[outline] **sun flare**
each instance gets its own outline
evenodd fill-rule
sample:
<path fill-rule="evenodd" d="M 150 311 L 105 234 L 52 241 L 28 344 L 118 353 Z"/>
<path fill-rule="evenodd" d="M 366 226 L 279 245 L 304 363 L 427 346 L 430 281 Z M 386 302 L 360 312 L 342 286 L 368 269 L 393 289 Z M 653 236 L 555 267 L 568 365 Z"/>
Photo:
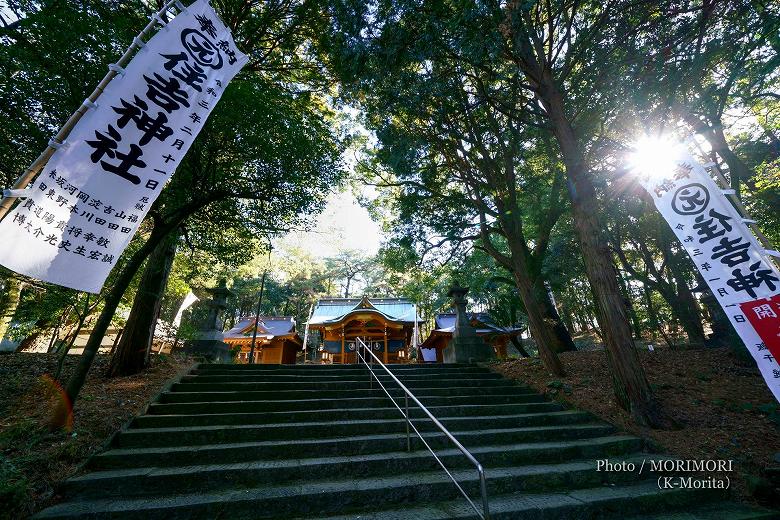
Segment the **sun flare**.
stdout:
<path fill-rule="evenodd" d="M 644 177 L 645 176 L 661 178 L 673 171 L 677 161 L 680 157 L 682 152 L 682 146 L 668 137 L 660 136 L 643 136 L 634 143 L 633 149 L 628 155 L 627 159 L 631 170 Z"/>

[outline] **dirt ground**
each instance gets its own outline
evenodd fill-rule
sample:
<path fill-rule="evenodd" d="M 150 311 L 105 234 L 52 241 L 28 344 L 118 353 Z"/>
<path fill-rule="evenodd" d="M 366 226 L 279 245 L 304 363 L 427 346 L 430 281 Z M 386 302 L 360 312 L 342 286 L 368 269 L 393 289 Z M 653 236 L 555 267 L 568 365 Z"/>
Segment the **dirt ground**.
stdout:
<path fill-rule="evenodd" d="M 142 373 L 134 376 L 108 379 L 104 376 L 109 359 L 101 354 L 96 358 L 75 407 L 72 430 L 50 432 L 46 425 L 52 405 L 60 398 L 60 390 L 45 376 L 56 371 L 57 358 L 54 354 L 0 354 L 0 519 L 24 518 L 55 500 L 55 484 L 73 474 L 87 457 L 100 449 L 113 432 L 142 410 L 174 375 L 192 365 L 192 360 L 183 357 L 161 356 L 153 358 L 152 366 Z M 62 380 L 66 379 L 80 357 L 68 355 Z"/>
<path fill-rule="evenodd" d="M 765 471 L 780 450 L 780 407 L 766 386 L 758 370 L 748 362 L 738 361 L 728 348 L 714 348 L 691 350 L 671 350 L 667 348 L 658 348 L 654 351 L 641 350 L 640 357 L 652 388 L 666 413 L 677 424 L 674 429 L 660 430 L 638 427 L 616 403 L 605 351 L 570 352 L 559 355 L 567 375 L 563 377 L 552 376 L 543 367 L 538 359 L 519 359 L 496 363 L 492 368 L 508 377 L 519 380 L 554 398 L 577 408 L 588 411 L 628 432 L 644 437 L 657 450 L 685 459 L 732 459 L 734 466 L 732 492 L 741 499 L 769 504 L 780 497 L 765 478 Z"/>

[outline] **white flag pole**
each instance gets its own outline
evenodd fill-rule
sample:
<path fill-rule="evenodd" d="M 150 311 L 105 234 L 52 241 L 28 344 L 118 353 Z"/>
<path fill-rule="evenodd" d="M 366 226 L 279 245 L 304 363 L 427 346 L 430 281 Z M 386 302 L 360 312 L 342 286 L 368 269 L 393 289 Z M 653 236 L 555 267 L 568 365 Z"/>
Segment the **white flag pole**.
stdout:
<path fill-rule="evenodd" d="M 310 311 L 309 316 L 306 323 L 303 344 L 302 349 L 305 353 L 306 351 L 307 343 L 309 335 L 309 322 L 313 313 L 313 305 L 314 304 L 310 305 Z"/>
<path fill-rule="evenodd" d="M 416 351 L 419 341 L 418 334 L 419 336 L 418 327 L 418 321 L 417 306 L 415 303 L 414 308 L 414 322 L 413 341 L 413 345 Z"/>
<path fill-rule="evenodd" d="M 109 65 L 109 71 L 92 93 L 70 117 L 57 133 L 49 142 L 47 147 L 17 180 L 12 187 L 12 192 L 6 195 L 9 190 L 4 190 L 3 197 L 0 201 L 0 221 L 7 214 L 16 199 L 21 197 L 18 190 L 25 189 L 45 165 L 57 149 L 62 147 L 68 135 L 76 124 L 90 108 L 94 108 L 95 102 L 112 79 L 118 74 L 124 74 L 124 67 L 130 60 L 134 52 L 145 45 L 142 39 L 151 33 L 154 27 L 158 23 L 162 26 L 167 25 L 162 16 L 175 5 L 181 10 L 185 7 L 177 0 L 170 0 L 164 4 L 162 9 L 154 14 L 145 28 L 134 38 L 132 43 L 116 63 Z"/>

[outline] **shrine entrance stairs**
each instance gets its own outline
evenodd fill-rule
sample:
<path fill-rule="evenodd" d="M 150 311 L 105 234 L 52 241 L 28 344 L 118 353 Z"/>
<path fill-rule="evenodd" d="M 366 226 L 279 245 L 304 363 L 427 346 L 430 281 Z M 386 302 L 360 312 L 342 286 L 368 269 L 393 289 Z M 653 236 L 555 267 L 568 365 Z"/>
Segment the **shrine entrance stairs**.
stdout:
<path fill-rule="evenodd" d="M 38 519 L 110 518 L 143 520 L 301 518 L 398 520 L 472 518 L 478 517 L 418 439 L 412 437 L 414 451 L 406 452 L 406 423 L 375 383 L 371 389 L 367 369 L 354 365 L 201 365 L 176 383 L 114 437 L 109 448 L 90 459 L 84 474 L 65 481 L 60 490 L 64 501 L 37 514 Z M 641 439 L 620 433 L 587 413 L 568 409 L 485 368 L 469 365 L 392 365 L 391 370 L 485 467 L 491 518 L 539 520 L 601 518 L 679 520 L 776 518 L 771 512 L 728 502 L 720 491 L 684 489 L 660 490 L 651 471 L 597 472 L 597 459 L 636 463 L 660 457 L 646 452 Z M 480 504 L 479 481 L 475 469 L 420 412 L 413 421 L 476 504 Z"/>

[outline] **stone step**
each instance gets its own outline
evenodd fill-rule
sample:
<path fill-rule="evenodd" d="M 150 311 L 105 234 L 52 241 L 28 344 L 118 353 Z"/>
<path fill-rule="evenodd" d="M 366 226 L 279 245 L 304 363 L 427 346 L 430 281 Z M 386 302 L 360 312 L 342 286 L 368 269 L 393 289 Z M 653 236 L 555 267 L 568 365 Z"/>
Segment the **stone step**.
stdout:
<path fill-rule="evenodd" d="M 327 378 L 369 378 L 368 369 L 362 366 L 350 369 L 317 370 L 299 369 L 271 370 L 255 370 L 251 368 L 244 370 L 220 370 L 216 369 L 206 370 L 196 368 L 191 371 L 189 375 L 202 376 L 262 376 L 268 378 L 304 378 L 308 379 Z M 500 378 L 500 375 L 485 368 L 476 367 L 449 369 L 390 370 L 399 379 L 410 377 L 475 377 Z M 390 377 L 384 370 L 374 368 L 375 373 L 379 376 Z"/>
<path fill-rule="evenodd" d="M 236 482 L 232 489 L 221 492 L 193 493 L 160 497 L 84 500 L 71 502 L 62 512 L 57 505 L 42 512 L 38 518 L 53 518 L 62 517 L 61 513 L 71 516 L 75 508 L 82 515 L 97 515 L 108 514 L 113 518 L 129 518 L 142 516 L 147 519 L 210 518 L 226 516 L 232 518 L 271 518 L 340 512 L 351 509 L 356 511 L 424 501 L 454 499 L 459 496 L 458 490 L 443 471 L 437 471 L 358 480 L 344 479 L 306 482 L 304 486 L 299 484 L 241 488 L 241 482 Z M 633 482 L 638 478 L 637 474 L 629 472 L 596 472 L 595 461 L 578 461 L 565 463 L 492 469 L 487 482 L 488 496 L 521 491 L 528 493 L 568 488 L 571 496 L 579 490 L 597 488 L 605 484 Z M 474 469 L 463 469 L 450 472 L 466 493 L 474 496 L 479 493 L 479 479 Z"/>
<path fill-rule="evenodd" d="M 413 452 L 407 452 L 406 425 L 395 405 L 403 406 L 403 394 L 387 374 L 381 376 L 394 399 L 390 400 L 380 388 L 370 389 L 367 369 L 359 365 L 239 365 L 203 364 L 176 384 L 114 438 L 111 448 L 90 458 L 84 475 L 70 479 L 58 490 L 68 501 L 40 512 L 38 518 L 210 519 L 215 518 L 311 518 L 391 520 L 473 518 L 477 516 L 414 432 L 411 437 Z M 639 438 L 615 434 L 615 428 L 579 411 L 568 410 L 536 393 L 475 365 L 393 365 L 392 370 L 486 468 L 492 518 L 548 520 L 610 518 L 685 520 L 713 520 L 718 511 L 733 519 L 771 518 L 729 503 L 721 503 L 722 495 L 711 490 L 660 489 L 646 466 L 644 472 L 596 472 L 596 459 L 609 458 L 612 463 L 665 457 L 642 453 L 644 442 Z M 409 406 L 416 427 L 476 503 L 480 503 L 479 480 L 471 464 L 416 406 Z M 701 511 L 704 516 L 679 516 L 683 510 Z M 715 504 L 707 517 L 703 505 Z"/>
<path fill-rule="evenodd" d="M 149 466 L 166 466 L 200 464 L 266 459 L 285 459 L 332 456 L 347 456 L 406 451 L 406 434 L 381 434 L 322 439 L 305 439 L 284 443 L 276 441 L 226 442 L 208 445 L 198 445 L 194 454 L 192 445 L 173 445 L 156 448 L 151 446 L 129 447 L 116 447 L 95 456 L 90 461 L 91 466 L 97 468 L 119 468 Z M 510 429 L 477 430 L 451 433 L 468 449 L 504 443 L 542 443 L 592 439 L 614 434 L 614 427 L 586 424 L 567 427 L 538 427 L 529 431 Z M 425 433 L 425 439 L 433 449 L 446 449 L 451 447 L 451 442 L 440 432 Z M 420 440 L 412 436 L 412 446 L 414 450 L 425 449 Z"/>
<path fill-rule="evenodd" d="M 780 519 L 780 513 L 760 507 L 732 502 L 716 502 L 708 505 L 688 507 L 683 511 L 664 512 L 660 513 L 632 515 L 627 517 L 627 520 L 776 520 Z"/>
<path fill-rule="evenodd" d="M 327 480 L 335 475 L 342 479 L 360 479 L 440 470 L 440 466 L 426 449 L 414 452 L 382 453 L 358 456 L 281 460 L 266 460 L 197 465 L 165 468 L 145 467 L 94 472 L 66 481 L 60 492 L 81 498 L 98 498 L 102 496 L 130 496 L 175 494 L 200 491 L 205 492 L 228 488 L 239 482 L 242 487 L 253 487 L 293 481 Z M 553 464 L 571 460 L 626 456 L 642 449 L 642 441 L 625 435 L 554 443 L 522 444 L 475 447 L 472 453 L 487 470 L 521 464 Z M 437 455 L 449 469 L 473 467 L 458 449 L 438 450 Z"/>
<path fill-rule="evenodd" d="M 186 426 L 182 423 L 172 426 L 132 427 L 121 435 L 129 436 L 141 432 L 140 437 L 156 434 L 156 430 L 171 430 L 186 429 L 185 439 L 201 431 L 218 431 L 226 428 L 255 429 L 268 439 L 325 438 L 332 436 L 360 435 L 368 433 L 389 433 L 406 431 L 406 422 L 397 410 L 391 417 L 381 419 L 353 420 L 287 423 L 273 423 L 242 421 L 235 419 L 233 423 L 203 424 Z M 498 415 L 475 417 L 471 416 L 439 417 L 440 422 L 449 429 L 464 431 L 483 428 L 488 425 L 492 428 L 504 428 L 579 424 L 594 421 L 594 417 L 587 413 L 576 411 L 560 411 L 562 412 Z M 428 417 L 417 417 L 410 422 L 421 432 L 433 431 L 438 429 Z"/>
<path fill-rule="evenodd" d="M 158 447 L 178 445 L 198 446 L 223 442 L 227 443 L 313 439 L 342 439 L 346 442 L 352 437 L 371 434 L 390 434 L 406 431 L 406 422 L 402 419 L 389 420 L 349 421 L 313 423 L 294 423 L 278 425 L 231 425 L 138 429 L 127 429 L 114 438 L 115 447 Z M 577 438 L 580 432 L 592 436 L 594 430 L 599 435 L 611 433 L 614 428 L 606 424 L 597 423 L 532 426 L 522 426 L 522 416 L 492 417 L 477 421 L 470 418 L 439 419 L 449 429 L 457 431 L 462 435 L 473 431 L 492 432 L 502 431 L 510 438 L 522 442 L 552 438 Z M 421 432 L 439 431 L 431 420 L 418 420 L 413 423 Z M 580 418 L 575 415 L 561 417 Z"/>
<path fill-rule="evenodd" d="M 305 375 L 292 374 L 288 375 L 272 373 L 243 373 L 237 372 L 194 374 L 188 374 L 182 377 L 181 382 L 275 382 L 280 383 L 347 382 L 351 381 L 366 382 L 378 378 L 384 382 L 394 379 L 388 374 L 376 372 L 373 376 L 367 371 L 359 373 L 344 375 Z M 434 374 L 416 373 L 411 375 L 399 374 L 394 377 L 403 382 L 415 382 L 437 380 L 444 380 L 455 381 L 459 380 L 482 381 L 500 381 L 508 383 L 518 384 L 514 381 L 508 380 L 495 373 L 450 373 Z"/>
<path fill-rule="evenodd" d="M 278 401 L 191 402 L 185 403 L 152 403 L 148 410 L 149 414 L 171 415 L 176 414 L 190 415 L 203 414 L 254 413 L 291 414 L 289 415 L 320 413 L 325 414 L 356 413 L 355 419 L 370 418 L 359 414 L 367 413 L 372 414 L 373 410 L 386 409 L 397 411 L 388 398 L 362 398 Z M 516 396 L 491 396 L 489 404 L 485 404 L 485 399 L 475 399 L 467 397 L 425 399 L 426 406 L 436 415 L 435 410 L 445 411 L 451 416 L 459 414 L 450 412 L 454 409 L 466 411 L 479 409 L 479 407 L 498 407 L 502 410 L 510 410 L 516 413 L 524 413 L 561 410 L 562 406 L 558 402 L 547 401 L 524 403 L 516 403 Z M 416 407 L 409 410 L 413 414 L 422 412 Z M 398 399 L 397 403 L 403 407 L 403 399 Z M 296 421 L 279 421 L 275 422 L 294 422 Z M 331 414 L 325 418 L 332 418 Z"/>
<path fill-rule="evenodd" d="M 351 409 L 333 409 L 284 412 L 231 413 L 218 408 L 218 413 L 208 413 L 197 406 L 181 409 L 171 408 L 191 405 L 157 405 L 152 415 L 145 415 L 134 418 L 131 423 L 131 428 L 167 428 L 179 426 L 195 426 L 241 424 L 249 425 L 282 424 L 298 422 L 314 422 L 348 420 L 368 420 L 397 419 L 401 416 L 399 410 L 391 405 L 379 408 Z M 528 404 L 472 405 L 437 407 L 429 409 L 435 417 L 464 417 L 479 418 L 493 415 L 534 414 L 554 412 L 562 407 L 550 402 L 551 407 L 535 407 L 534 403 Z M 427 417 L 419 407 L 412 407 L 409 413 L 414 420 Z M 164 414 L 158 407 L 169 407 L 168 414 Z"/>
<path fill-rule="evenodd" d="M 372 376 L 367 370 L 362 372 L 346 375 L 330 375 L 292 374 L 288 375 L 264 372 L 257 373 L 225 372 L 216 373 L 208 372 L 201 374 L 188 374 L 182 377 L 181 382 L 202 382 L 217 383 L 250 382 L 299 383 L 357 382 L 367 382 L 377 378 L 383 382 L 390 382 L 393 378 L 387 373 L 376 373 Z M 399 381 L 412 383 L 427 381 L 453 381 L 466 380 L 478 382 L 499 381 L 506 383 L 518 383 L 502 378 L 498 373 L 451 373 L 433 374 L 417 373 L 409 375 L 405 374 L 399 374 L 395 376 Z"/>
<path fill-rule="evenodd" d="M 196 370 L 217 370 L 250 371 L 254 370 L 265 371 L 275 371 L 298 370 L 309 372 L 317 372 L 335 370 L 347 371 L 356 369 L 365 370 L 365 366 L 361 364 L 253 364 L 232 364 L 210 363 L 202 363 L 196 366 Z M 462 363 L 449 363 L 445 364 L 433 363 L 409 364 L 397 364 L 387 365 L 392 372 L 399 372 L 409 370 L 480 370 L 484 371 L 489 369 L 474 364 Z"/>
<path fill-rule="evenodd" d="M 265 390 L 278 391 L 309 391 L 313 392 L 329 390 L 342 392 L 357 391 L 368 391 L 381 388 L 376 381 L 372 383 L 366 379 L 362 380 L 330 381 L 305 381 L 297 382 L 275 381 L 264 381 L 262 377 L 251 376 L 245 380 L 239 380 L 235 377 L 223 382 L 213 381 L 211 377 L 203 376 L 185 376 L 180 383 L 173 384 L 172 391 L 192 392 L 203 391 L 261 391 Z M 415 394 L 418 390 L 431 389 L 476 388 L 484 389 L 493 388 L 520 388 L 528 392 L 533 392 L 530 388 L 510 383 L 502 379 L 452 379 L 424 378 L 417 380 L 401 382 Z M 400 390 L 396 382 L 386 379 L 380 381 L 387 390 Z"/>
<path fill-rule="evenodd" d="M 531 493 L 517 492 L 489 497 L 490 515 L 491 520 L 588 520 L 596 518 L 608 518 L 626 520 L 633 519 L 636 515 L 649 514 L 648 519 L 677 519 L 672 516 L 665 516 L 664 510 L 684 508 L 695 511 L 699 504 L 719 500 L 721 495 L 711 490 L 674 489 L 660 490 L 655 482 L 650 481 L 621 486 L 602 486 L 590 488 L 575 489 L 568 492 L 544 493 Z M 462 496 L 450 501 L 433 501 L 429 504 L 415 506 L 407 505 L 389 509 L 373 511 L 369 514 L 307 514 L 298 518 L 326 520 L 451 520 L 475 520 L 479 518 Z M 730 517 L 684 517 L 680 520 L 726 520 Z M 481 499 L 479 493 L 471 493 L 470 497 L 481 512 Z"/>
<path fill-rule="evenodd" d="M 372 389 L 336 390 L 278 390 L 216 391 L 196 391 L 190 392 L 176 391 L 163 393 L 159 401 L 165 403 L 180 402 L 237 401 L 254 400 L 310 400 L 340 398 L 355 395 L 367 397 L 381 397 L 388 398 L 383 390 L 376 387 Z M 529 402 L 537 402 L 545 399 L 538 393 L 513 385 L 502 386 L 463 388 L 416 388 L 412 392 L 424 405 L 430 397 L 468 396 L 474 399 L 489 399 L 493 396 L 504 395 L 514 395 Z M 403 397 L 404 393 L 400 388 L 392 389 L 388 388 L 388 393 L 395 397 Z"/>

